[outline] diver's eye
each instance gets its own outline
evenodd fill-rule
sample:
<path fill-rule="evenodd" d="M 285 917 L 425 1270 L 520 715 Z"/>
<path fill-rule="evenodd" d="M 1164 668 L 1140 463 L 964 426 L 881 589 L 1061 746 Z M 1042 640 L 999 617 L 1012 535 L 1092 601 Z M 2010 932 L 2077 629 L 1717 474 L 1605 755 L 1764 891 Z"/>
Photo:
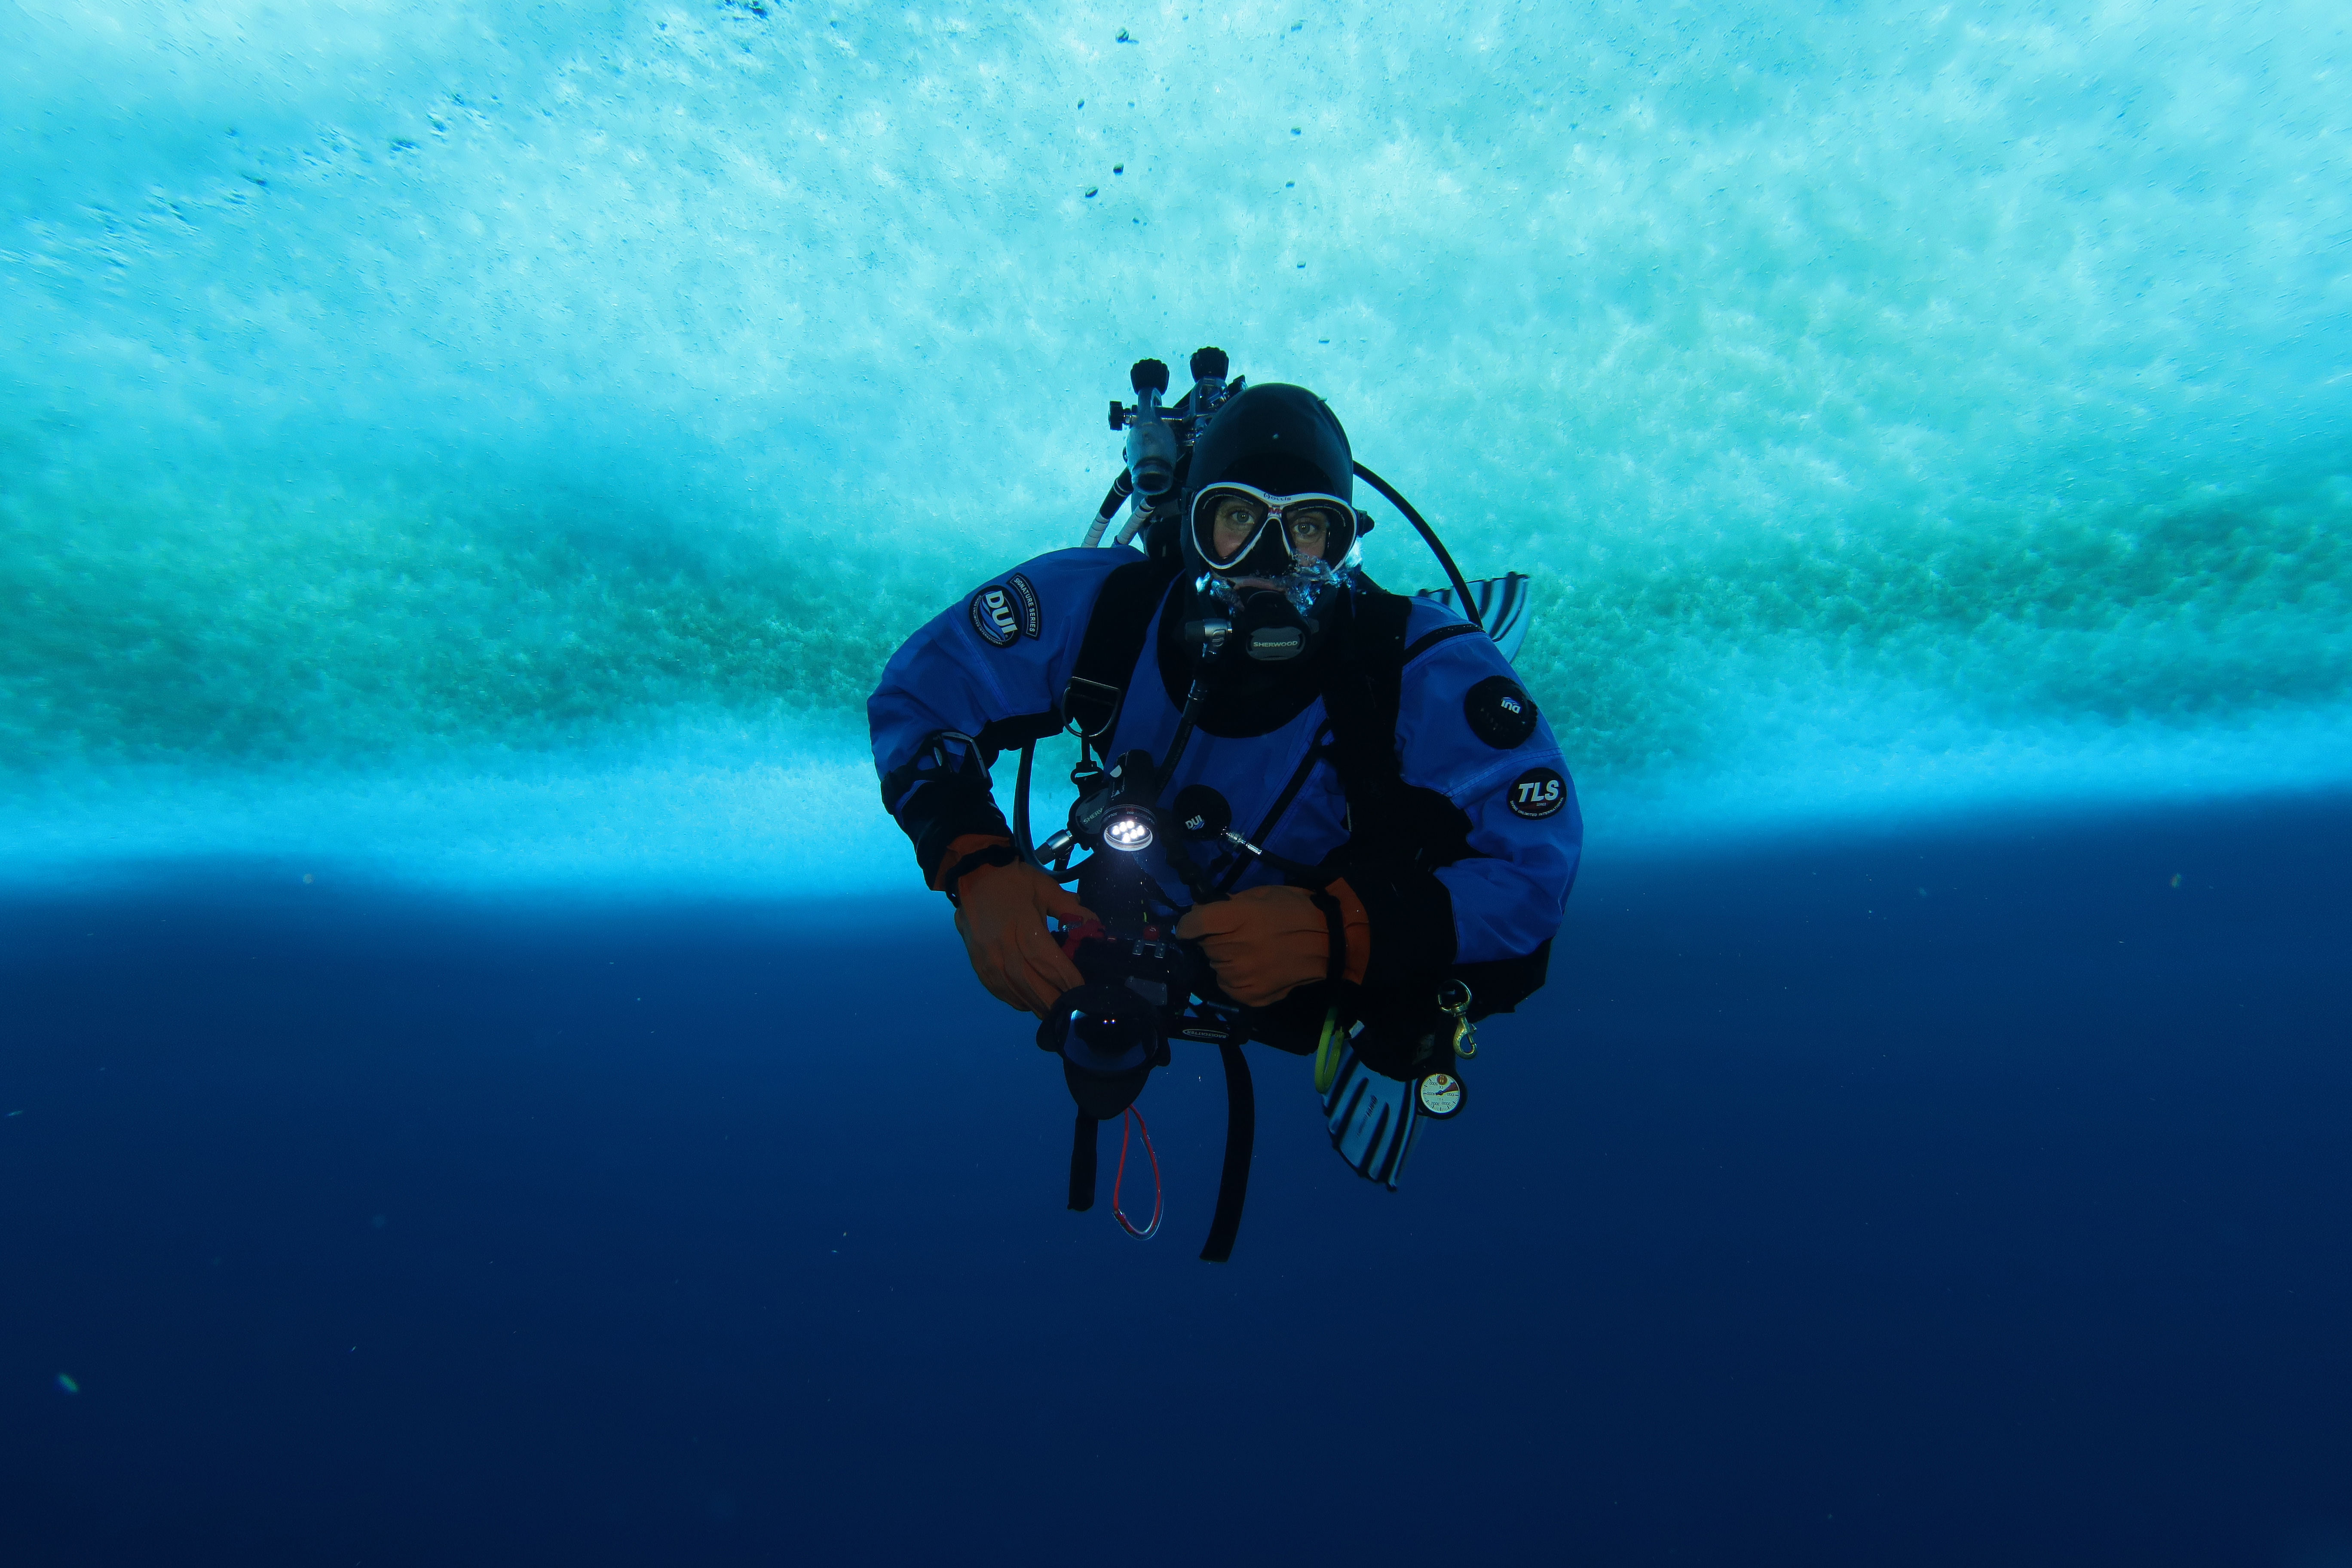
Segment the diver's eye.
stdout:
<path fill-rule="evenodd" d="M 1320 542 L 1328 534 L 1328 515 L 1318 508 L 1293 514 L 1286 520 L 1289 535 L 1294 542 L 1303 543 Z"/>
<path fill-rule="evenodd" d="M 1214 518 L 1215 525 L 1221 530 L 1244 532 L 1255 530 L 1264 515 L 1254 503 L 1245 499 L 1234 498 L 1220 501 Z"/>

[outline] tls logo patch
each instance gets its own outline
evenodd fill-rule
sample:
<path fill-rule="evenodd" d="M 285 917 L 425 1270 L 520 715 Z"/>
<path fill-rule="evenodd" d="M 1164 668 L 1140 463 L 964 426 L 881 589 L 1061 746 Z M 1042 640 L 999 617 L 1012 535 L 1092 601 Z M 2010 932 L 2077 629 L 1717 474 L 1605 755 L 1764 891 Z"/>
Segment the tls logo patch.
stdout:
<path fill-rule="evenodd" d="M 1539 820 L 1557 815 L 1563 807 L 1568 797 L 1565 781 L 1559 773 L 1547 767 L 1536 767 L 1519 775 L 1508 787 L 1507 805 L 1512 813 L 1525 819 Z"/>
<path fill-rule="evenodd" d="M 1043 626 L 1040 595 L 1025 575 L 1014 574 L 1003 584 L 983 587 L 970 602 L 970 618 L 974 630 L 987 642 L 999 648 L 1009 647 L 1019 636 L 1038 639 Z"/>

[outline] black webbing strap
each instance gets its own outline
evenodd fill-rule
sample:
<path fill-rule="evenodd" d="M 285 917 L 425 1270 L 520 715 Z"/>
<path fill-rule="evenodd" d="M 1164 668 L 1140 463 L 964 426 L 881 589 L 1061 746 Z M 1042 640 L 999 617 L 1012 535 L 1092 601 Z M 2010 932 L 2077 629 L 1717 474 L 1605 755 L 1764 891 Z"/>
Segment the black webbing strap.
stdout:
<path fill-rule="evenodd" d="M 1326 918 L 1328 935 L 1327 980 L 1336 982 L 1343 977 L 1348 964 L 1344 912 L 1337 898 L 1328 891 L 1328 886 L 1312 892 L 1313 904 Z"/>
<path fill-rule="evenodd" d="M 1255 1138 L 1255 1096 L 1251 1074 L 1240 1045 L 1227 1040 L 1219 1046 L 1226 1086 L 1228 1118 L 1222 1173 L 1212 1226 L 1200 1257 L 1202 1261 L 1222 1262 L 1229 1260 L 1238 1230 L 1245 1200 Z"/>
<path fill-rule="evenodd" d="M 1272 831 L 1299 794 L 1318 763 L 1323 760 L 1329 731 L 1327 725 L 1312 741 L 1294 773 L 1253 836 L 1254 841 L 1263 847 Z M 1229 892 L 1253 861 L 1247 855 L 1237 855 L 1217 884 L 1219 892 Z"/>
<path fill-rule="evenodd" d="M 1094 1204 L 1097 1180 L 1098 1120 L 1081 1109 L 1076 1115 L 1070 1163 L 1067 1208 L 1073 1211 L 1083 1212 L 1090 1210 Z"/>
<path fill-rule="evenodd" d="M 1401 663 L 1409 664 L 1421 654 L 1434 645 L 1453 637 L 1479 632 L 1480 628 L 1467 623 L 1456 623 L 1437 627 L 1418 638 L 1405 649 Z"/>
<path fill-rule="evenodd" d="M 1399 718 L 1406 628 L 1412 601 L 1377 589 L 1355 595 L 1352 637 L 1327 663 L 1323 697 L 1332 737 L 1328 753 L 1360 832 L 1366 807 L 1382 808 L 1402 783 L 1396 735 Z"/>
<path fill-rule="evenodd" d="M 1107 577 L 1096 601 L 1060 702 L 1062 721 L 1075 724 L 1085 739 L 1099 742 L 1110 733 L 1141 652 L 1152 615 L 1174 577 L 1171 567 L 1148 559 L 1118 567 Z"/>

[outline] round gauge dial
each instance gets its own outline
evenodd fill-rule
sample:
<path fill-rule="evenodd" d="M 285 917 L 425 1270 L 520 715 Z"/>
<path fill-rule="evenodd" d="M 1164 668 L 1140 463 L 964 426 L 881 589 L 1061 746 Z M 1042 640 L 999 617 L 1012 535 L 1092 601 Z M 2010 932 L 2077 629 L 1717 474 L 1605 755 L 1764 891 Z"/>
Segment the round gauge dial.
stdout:
<path fill-rule="evenodd" d="M 1448 1073 L 1432 1073 L 1419 1081 L 1418 1091 L 1421 1105 L 1425 1113 L 1437 1118 L 1448 1117 L 1459 1110 L 1463 1100 L 1464 1086 L 1460 1080 Z"/>

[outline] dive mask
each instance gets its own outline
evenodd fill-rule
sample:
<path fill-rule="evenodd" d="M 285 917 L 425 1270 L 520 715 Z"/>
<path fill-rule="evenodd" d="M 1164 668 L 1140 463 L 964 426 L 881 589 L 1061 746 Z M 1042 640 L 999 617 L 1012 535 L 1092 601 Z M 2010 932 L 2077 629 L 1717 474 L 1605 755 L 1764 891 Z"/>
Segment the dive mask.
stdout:
<path fill-rule="evenodd" d="M 1245 484 L 1222 482 L 1206 487 L 1194 498 L 1192 515 L 1193 542 L 1202 561 L 1218 575 L 1278 577 L 1296 562 L 1318 559 L 1335 567 L 1346 562 L 1356 542 L 1356 515 L 1350 503 L 1339 497 L 1313 493 L 1278 496 Z M 1220 550 L 1216 545 L 1221 530 L 1229 539 L 1238 533 L 1243 541 L 1236 549 Z"/>

